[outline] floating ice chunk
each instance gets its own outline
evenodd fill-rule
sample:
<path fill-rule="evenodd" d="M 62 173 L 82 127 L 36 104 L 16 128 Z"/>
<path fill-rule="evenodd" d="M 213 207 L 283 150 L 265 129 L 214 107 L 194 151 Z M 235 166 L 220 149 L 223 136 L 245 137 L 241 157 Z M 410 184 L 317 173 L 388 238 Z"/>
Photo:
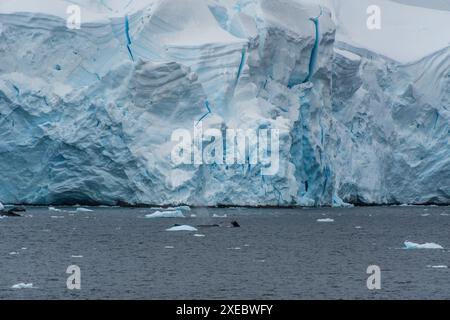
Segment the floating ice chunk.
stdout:
<path fill-rule="evenodd" d="M 73 255 L 70 257 L 75 258 L 83 258 L 83 256 L 81 255 Z"/>
<path fill-rule="evenodd" d="M 33 288 L 33 283 L 19 283 L 14 285 L 10 288 L 17 289 L 28 289 Z"/>
<path fill-rule="evenodd" d="M 198 217 L 196 216 L 198 215 L 194 214 L 189 215 L 193 218 Z"/>
<path fill-rule="evenodd" d="M 426 217 L 431 215 L 430 214 L 421 214 L 422 217 Z"/>
<path fill-rule="evenodd" d="M 85 208 L 78 208 L 77 207 L 76 212 L 93 212 L 93 210 Z"/>
<path fill-rule="evenodd" d="M 8 254 L 13 255 L 17 255 L 20 253 L 16 252 L 11 252 Z"/>
<path fill-rule="evenodd" d="M 230 247 L 232 248 L 228 248 L 228 250 L 241 250 L 241 247 Z"/>
<path fill-rule="evenodd" d="M 172 249 L 175 247 L 173 246 L 165 246 L 166 249 Z"/>
<path fill-rule="evenodd" d="M 213 218 L 227 218 L 227 214 L 220 215 L 216 214 L 213 214 Z"/>
<path fill-rule="evenodd" d="M 205 235 L 203 234 L 194 234 L 194 237 L 205 237 Z"/>
<path fill-rule="evenodd" d="M 49 211 L 58 212 L 62 212 L 63 210 L 50 206 L 49 208 L 48 206 Z"/>
<path fill-rule="evenodd" d="M 188 225 L 181 225 L 177 226 L 174 226 L 170 228 L 166 229 L 166 231 L 199 231 L 196 228 Z"/>
<path fill-rule="evenodd" d="M 0 202 L 0 211 L 3 211 L 5 209 L 3 204 Z"/>
<path fill-rule="evenodd" d="M 450 214 L 446 213 L 441 213 L 440 216 L 450 216 Z"/>
<path fill-rule="evenodd" d="M 145 215 L 145 218 L 183 218 L 185 217 L 181 211 L 179 210 L 176 210 L 172 211 L 157 211 L 151 214 L 149 214 Z"/>
<path fill-rule="evenodd" d="M 449 267 L 445 265 L 429 265 L 426 267 L 430 268 L 439 269 L 446 269 Z"/>
<path fill-rule="evenodd" d="M 52 219 L 59 219 L 64 218 L 64 216 L 51 216 Z"/>
<path fill-rule="evenodd" d="M 434 243 L 428 243 L 420 244 L 412 242 L 406 241 L 404 243 L 406 249 L 444 249 L 441 245 Z"/>
<path fill-rule="evenodd" d="M 317 219 L 317 222 L 325 223 L 329 223 L 334 222 L 334 219 L 326 218 L 322 219 Z"/>

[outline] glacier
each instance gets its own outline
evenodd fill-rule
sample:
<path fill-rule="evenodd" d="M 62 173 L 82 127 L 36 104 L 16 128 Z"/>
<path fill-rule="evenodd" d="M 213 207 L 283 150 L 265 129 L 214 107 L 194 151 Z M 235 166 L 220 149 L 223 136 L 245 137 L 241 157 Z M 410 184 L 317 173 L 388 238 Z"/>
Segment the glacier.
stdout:
<path fill-rule="evenodd" d="M 365 28 L 369 0 L 105 0 L 8 0 L 0 2 L 0 201 L 10 204 L 81 205 L 238 206 L 335 206 L 401 204 L 450 204 L 450 33 L 450 12 L 448 8 L 423 4 L 409 5 L 404 1 L 379 0 L 383 15 L 382 30 L 372 31 Z M 227 129 L 280 129 L 280 170 L 273 176 L 261 176 L 261 165 L 236 164 L 232 165 L 174 165 L 169 158 L 174 145 L 170 135 L 177 129 L 192 130 L 201 121 L 204 128 Z M 74 4 L 81 8 L 81 29 L 70 29 L 66 27 L 67 7 Z"/>

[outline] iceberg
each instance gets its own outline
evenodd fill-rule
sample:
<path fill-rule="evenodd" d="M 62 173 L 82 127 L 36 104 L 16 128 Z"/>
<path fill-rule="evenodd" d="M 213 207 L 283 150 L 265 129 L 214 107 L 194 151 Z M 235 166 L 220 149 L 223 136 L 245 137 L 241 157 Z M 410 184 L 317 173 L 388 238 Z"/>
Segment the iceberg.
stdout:
<path fill-rule="evenodd" d="M 10 288 L 15 289 L 29 289 L 34 288 L 33 285 L 33 283 L 19 283 L 14 285 Z"/>
<path fill-rule="evenodd" d="M 199 231 L 196 228 L 188 225 L 177 225 L 179 226 L 174 226 L 170 228 L 166 229 L 166 231 L 190 231 L 188 232 Z"/>
<path fill-rule="evenodd" d="M 427 267 L 435 269 L 446 269 L 449 267 L 446 265 L 428 265 Z"/>
<path fill-rule="evenodd" d="M 322 219 L 317 219 L 317 222 L 328 223 L 334 222 L 334 219 L 328 218 L 324 218 Z"/>
<path fill-rule="evenodd" d="M 78 208 L 74 211 L 79 212 L 93 212 L 94 210 L 89 209 L 85 208 Z"/>
<path fill-rule="evenodd" d="M 428 243 L 420 244 L 412 242 L 406 241 L 404 242 L 405 248 L 406 249 L 444 249 L 441 245 L 434 243 Z"/>
<path fill-rule="evenodd" d="M 215 218 L 227 218 L 228 217 L 227 214 L 220 215 L 216 214 L 213 214 L 212 217 Z"/>
<path fill-rule="evenodd" d="M 181 211 L 179 210 L 176 210 L 172 211 L 157 211 L 151 214 L 147 214 L 146 213 L 145 218 L 183 218 L 185 217 Z"/>
<path fill-rule="evenodd" d="M 4 1 L 0 6 L 0 170 L 0 197 L 4 202 L 37 205 L 151 205 L 186 211 L 179 206 L 322 206 L 349 207 L 353 205 L 450 204 L 450 79 L 450 33 L 450 11 L 444 5 L 434 6 L 418 0 L 415 5 L 402 0 L 378 0 L 383 9 L 382 29 L 372 32 L 366 28 L 366 10 L 372 0 L 162 0 L 108 1 L 107 7 L 103 0 L 76 0 L 82 14 L 80 30 L 67 28 L 67 7 L 75 2 L 69 0 L 21 1 Z M 194 131 L 201 122 L 203 130 L 279 130 L 279 170 L 270 176 L 262 174 L 263 163 L 205 164 L 175 164 L 170 160 L 174 144 L 172 134 L 178 130 Z M 211 146 L 212 141 L 204 140 L 202 146 Z M 264 152 L 272 155 L 272 146 Z"/>

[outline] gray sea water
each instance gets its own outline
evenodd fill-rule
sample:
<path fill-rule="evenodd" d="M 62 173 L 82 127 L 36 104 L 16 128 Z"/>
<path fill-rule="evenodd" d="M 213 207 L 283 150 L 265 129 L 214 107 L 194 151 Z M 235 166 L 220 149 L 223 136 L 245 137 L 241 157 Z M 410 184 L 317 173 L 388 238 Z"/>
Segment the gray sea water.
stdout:
<path fill-rule="evenodd" d="M 450 207 L 418 207 L 392 207 L 293 209 L 194 209 L 186 214 L 188 218 L 145 219 L 144 215 L 154 211 L 148 209 L 92 208 L 93 212 L 54 212 L 44 208 L 28 208 L 24 218 L 0 218 L 0 298 L 19 299 L 210 299 L 413 299 L 450 299 L 450 269 L 436 266 L 450 266 Z M 366 281 L 369 276 L 366 272 L 368 265 L 378 265 L 381 270 L 381 290 L 367 290 Z M 68 265 L 78 265 L 81 271 L 81 290 L 68 290 L 66 285 Z M 201 228 L 196 232 L 169 232 L 165 230 L 176 223 L 189 225 L 222 224 L 220 228 Z M 420 243 L 433 242 L 442 245 L 444 250 L 418 249 L 402 249 L 404 240 Z M 13 284 L 33 282 L 33 289 L 12 289 Z M 240 228 L 227 228 L 231 220 L 238 220 Z M 321 223 L 316 220 L 326 218 L 334 219 L 335 222 Z"/>

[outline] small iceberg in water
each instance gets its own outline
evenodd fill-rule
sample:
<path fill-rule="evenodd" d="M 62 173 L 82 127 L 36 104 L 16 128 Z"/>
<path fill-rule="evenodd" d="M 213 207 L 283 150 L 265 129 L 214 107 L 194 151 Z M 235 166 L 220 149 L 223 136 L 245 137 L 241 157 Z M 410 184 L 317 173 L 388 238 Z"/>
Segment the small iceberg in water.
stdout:
<path fill-rule="evenodd" d="M 183 218 L 185 217 L 181 211 L 179 210 L 175 210 L 171 211 L 157 211 L 151 214 L 149 214 L 145 215 L 145 218 Z"/>
<path fill-rule="evenodd" d="M 199 231 L 196 228 L 188 225 L 177 225 L 170 228 L 166 229 L 166 231 L 188 231 L 192 232 L 193 231 Z"/>
<path fill-rule="evenodd" d="M 19 283 L 14 285 L 10 288 L 15 289 L 29 289 L 33 288 L 33 283 Z"/>
<path fill-rule="evenodd" d="M 429 265 L 426 267 L 436 269 L 446 269 L 449 267 L 445 265 Z"/>
<path fill-rule="evenodd" d="M 329 223 L 334 222 L 334 219 L 326 218 L 322 219 L 317 219 L 317 222 L 325 223 Z"/>
<path fill-rule="evenodd" d="M 78 208 L 77 207 L 76 212 L 93 212 L 93 210 L 85 208 Z"/>
<path fill-rule="evenodd" d="M 405 249 L 444 249 L 441 245 L 434 243 L 428 243 L 420 244 L 408 241 L 404 241 Z"/>
<path fill-rule="evenodd" d="M 212 214 L 214 215 L 211 217 L 216 218 L 227 218 L 227 214 L 220 215 L 216 214 Z"/>

